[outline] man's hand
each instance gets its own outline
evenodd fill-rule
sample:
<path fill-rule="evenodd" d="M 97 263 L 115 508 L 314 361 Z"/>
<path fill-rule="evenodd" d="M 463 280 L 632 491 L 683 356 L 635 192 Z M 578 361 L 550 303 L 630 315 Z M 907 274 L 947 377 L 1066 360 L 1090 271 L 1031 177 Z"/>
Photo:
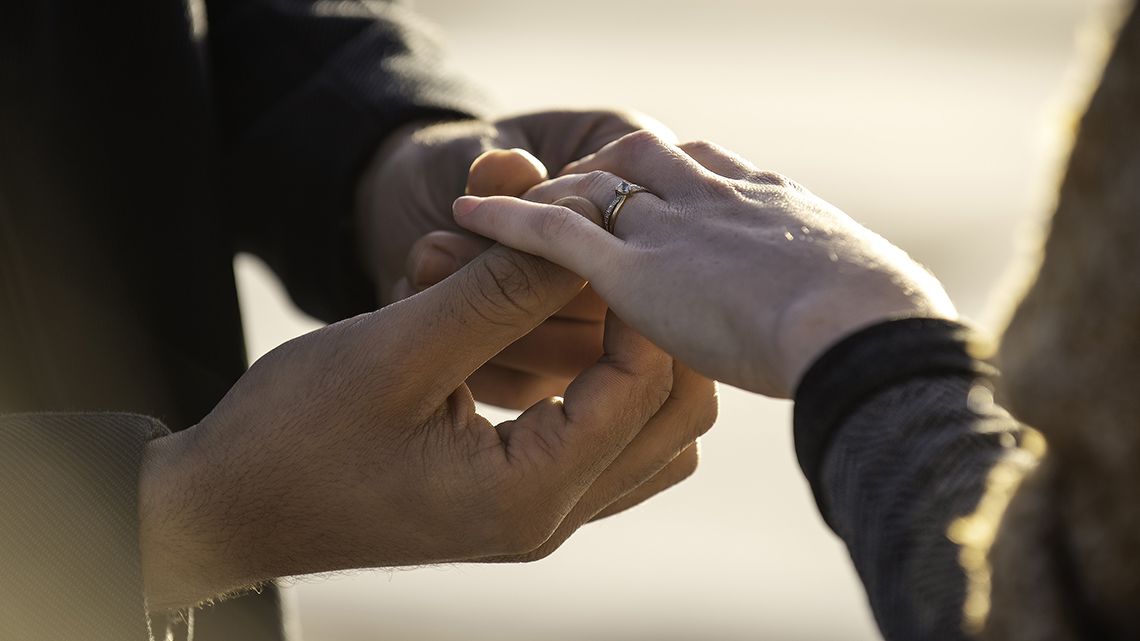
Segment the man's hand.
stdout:
<path fill-rule="evenodd" d="M 358 197 L 358 213 L 364 257 L 384 303 L 395 302 L 435 284 L 491 246 L 490 242 L 457 228 L 450 213 L 451 202 L 464 193 L 483 196 L 520 195 L 572 161 L 592 152 L 631 131 L 648 128 L 670 136 L 661 124 L 641 115 L 605 111 L 577 112 L 561 111 L 530 114 L 494 122 L 464 121 L 425 126 L 412 125 L 389 139 L 364 175 Z M 509 347 L 467 381 L 478 400 L 519 410 L 546 396 L 561 394 L 570 380 L 599 356 L 605 305 L 588 289 L 520 342 Z"/>
<path fill-rule="evenodd" d="M 518 419 L 495 426 L 477 414 L 465 380 L 485 362 L 575 297 L 584 285 L 578 277 L 543 260 L 496 246 L 435 287 L 394 305 L 323 328 L 282 345 L 258 361 L 197 427 L 151 443 L 144 459 L 140 492 L 141 543 L 148 600 L 152 609 L 177 608 L 279 576 L 357 568 L 477 560 L 530 560 L 548 554 L 585 521 L 626 508 L 688 476 L 696 465 L 695 439 L 716 420 L 714 384 L 673 363 L 667 355 L 611 317 L 607 322 L 603 356 L 570 385 L 563 399 L 547 399 L 529 408 Z"/>

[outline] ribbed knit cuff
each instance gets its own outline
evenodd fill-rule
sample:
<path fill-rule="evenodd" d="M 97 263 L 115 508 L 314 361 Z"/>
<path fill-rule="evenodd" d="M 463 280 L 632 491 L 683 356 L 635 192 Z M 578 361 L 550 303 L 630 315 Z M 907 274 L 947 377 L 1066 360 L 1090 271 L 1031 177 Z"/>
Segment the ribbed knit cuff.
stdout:
<path fill-rule="evenodd" d="M 862 404 L 891 385 L 924 375 L 961 374 L 979 377 L 997 377 L 997 369 L 978 358 L 978 332 L 959 322 L 925 318 L 908 318 L 883 322 L 863 329 L 843 339 L 828 350 L 810 367 L 796 390 L 794 412 L 794 441 L 798 462 L 810 485 L 820 510 L 826 521 L 828 517 L 822 485 L 822 466 L 829 446 L 847 418 Z"/>

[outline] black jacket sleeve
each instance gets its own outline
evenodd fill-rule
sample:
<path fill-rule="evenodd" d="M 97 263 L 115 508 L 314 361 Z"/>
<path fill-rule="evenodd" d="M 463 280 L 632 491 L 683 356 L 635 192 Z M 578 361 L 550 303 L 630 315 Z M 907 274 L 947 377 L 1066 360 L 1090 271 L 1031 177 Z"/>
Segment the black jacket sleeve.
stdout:
<path fill-rule="evenodd" d="M 221 132 L 225 209 L 237 225 L 239 248 L 259 254 L 281 276 L 295 301 L 307 312 L 325 320 L 335 320 L 376 307 L 374 289 L 358 264 L 352 209 L 356 181 L 368 159 L 390 132 L 411 121 L 455 118 L 476 114 L 483 102 L 478 93 L 446 69 L 440 47 L 423 25 L 397 3 L 373 0 L 207 0 L 209 57 L 216 114 Z"/>
<path fill-rule="evenodd" d="M 992 400 L 996 370 L 975 356 L 973 332 L 958 323 L 926 319 L 908 319 L 879 324 L 846 338 L 815 362 L 797 389 L 794 422 L 797 455 L 826 521 L 846 544 L 866 590 L 878 625 L 888 641 L 960 640 L 969 637 L 962 624 L 968 577 L 960 562 L 961 545 L 949 536 L 954 522 L 973 513 L 985 491 L 988 473 L 1002 461 L 1032 463 L 1021 447 L 1022 427 Z"/>
<path fill-rule="evenodd" d="M 35 641 L 82 639 L 93 641 L 146 641 L 148 635 L 138 537 L 138 474 L 145 443 L 167 432 L 158 422 L 140 415 L 110 414 L 32 414 L 0 416 L 0 639 Z"/>

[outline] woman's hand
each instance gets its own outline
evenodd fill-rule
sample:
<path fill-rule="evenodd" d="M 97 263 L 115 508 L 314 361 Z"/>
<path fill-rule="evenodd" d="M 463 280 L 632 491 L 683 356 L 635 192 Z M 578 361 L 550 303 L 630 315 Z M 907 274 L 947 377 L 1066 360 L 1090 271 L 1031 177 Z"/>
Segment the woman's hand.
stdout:
<path fill-rule="evenodd" d="M 543 260 L 498 245 L 440 284 L 394 305 L 323 328 L 282 345 L 257 361 L 199 426 L 151 443 L 144 458 L 140 492 L 141 544 L 148 599 L 152 609 L 181 607 L 274 577 L 354 568 L 474 560 L 528 560 L 547 555 L 583 523 L 634 504 L 688 476 L 696 466 L 695 439 L 716 420 L 714 384 L 675 364 L 667 355 L 612 317 L 607 324 L 603 357 L 571 383 L 563 399 L 548 399 L 529 408 L 516 420 L 496 426 L 477 414 L 465 380 L 486 361 L 574 298 L 584 285 L 578 277 Z"/>
<path fill-rule="evenodd" d="M 634 132 L 566 168 L 562 176 L 530 189 L 524 199 L 461 197 L 454 205 L 455 218 L 462 227 L 516 248 L 549 259 L 585 277 L 613 310 L 648 338 L 703 374 L 749 390 L 780 398 L 790 397 L 809 364 L 835 341 L 864 326 L 899 316 L 956 317 L 955 309 L 937 280 L 900 250 L 800 186 L 777 174 L 761 171 L 737 155 L 709 143 L 693 143 L 677 147 L 648 132 Z M 600 227 L 602 214 L 624 178 L 650 190 L 627 197 L 612 235 Z"/>
<path fill-rule="evenodd" d="M 438 282 L 492 244 L 457 227 L 451 216 L 451 204 L 460 194 L 517 196 L 547 178 L 547 167 L 552 173 L 630 132 L 649 126 L 668 135 L 662 125 L 641 114 L 605 110 L 536 112 L 490 122 L 471 120 L 409 126 L 393 135 L 379 150 L 360 182 L 357 200 L 357 222 L 365 266 L 377 285 L 379 298 L 384 305 L 401 300 Z M 492 360 L 467 382 L 478 400 L 520 410 L 541 398 L 562 393 L 569 381 L 600 355 L 605 305 L 587 289 L 564 309 Z M 527 151 L 515 154 L 502 151 L 511 148 Z"/>

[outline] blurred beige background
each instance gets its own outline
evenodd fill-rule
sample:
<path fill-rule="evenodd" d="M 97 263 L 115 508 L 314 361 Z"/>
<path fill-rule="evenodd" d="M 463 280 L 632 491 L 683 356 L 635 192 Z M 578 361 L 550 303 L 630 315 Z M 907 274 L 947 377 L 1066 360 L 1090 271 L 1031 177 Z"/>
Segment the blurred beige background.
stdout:
<path fill-rule="evenodd" d="M 788 174 L 908 250 L 942 277 L 964 313 L 996 328 L 1004 305 L 986 303 L 1018 248 L 1013 239 L 1048 210 L 1056 154 L 1075 98 L 1078 31 L 1107 5 L 1095 0 L 833 0 L 574 1 L 565 4 L 519 0 L 419 0 L 418 10 L 441 27 L 459 66 L 497 98 L 503 113 L 556 106 L 627 106 L 655 115 L 685 139 L 707 138 L 735 149 L 762 166 Z M 550 559 L 526 566 L 460 566 L 372 572 L 297 581 L 288 591 L 293 621 L 308 641 L 578 640 L 655 641 L 763 639 L 849 641 L 879 638 L 841 543 L 823 526 L 795 464 L 790 435 L 790 405 L 722 388 L 722 418 L 703 443 L 703 466 L 692 479 L 639 509 L 585 528 Z M 290 308 L 262 265 L 242 257 L 238 274 L 252 357 L 313 325 Z M 490 408 L 494 420 L 508 415 Z"/>

